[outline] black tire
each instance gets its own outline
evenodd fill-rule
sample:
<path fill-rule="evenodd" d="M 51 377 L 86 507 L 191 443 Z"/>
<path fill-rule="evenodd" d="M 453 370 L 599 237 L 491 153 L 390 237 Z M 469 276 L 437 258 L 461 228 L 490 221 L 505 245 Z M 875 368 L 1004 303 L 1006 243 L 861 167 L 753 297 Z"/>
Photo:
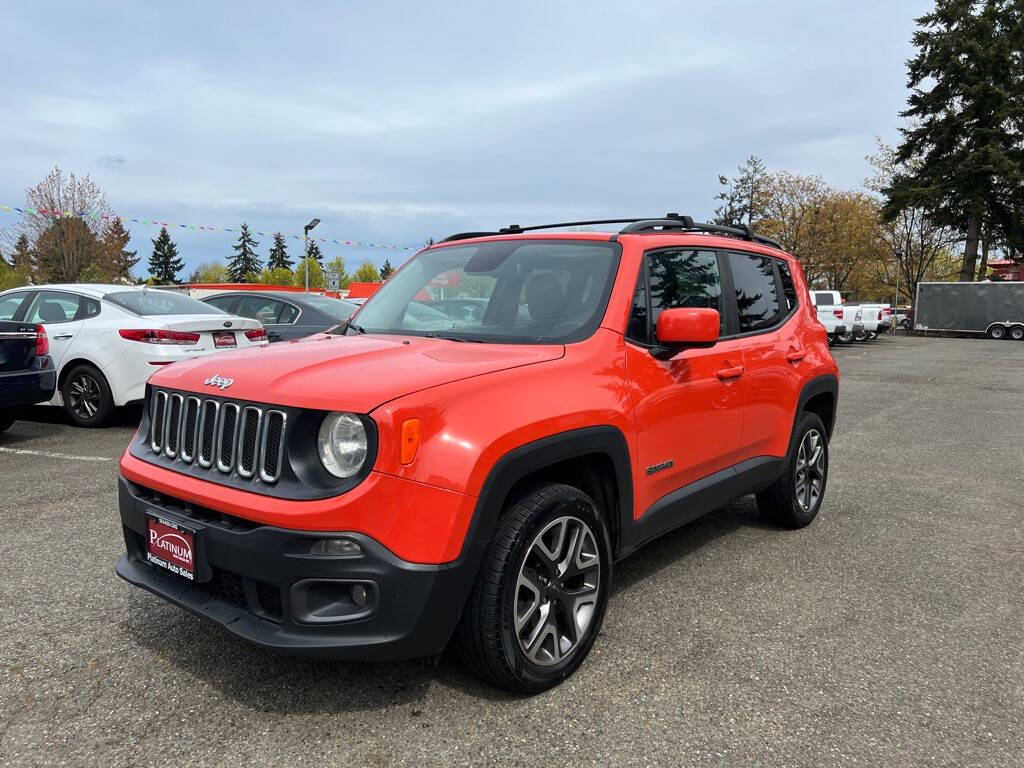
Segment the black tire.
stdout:
<path fill-rule="evenodd" d="M 853 340 L 857 342 L 864 342 L 870 339 L 870 332 L 866 330 L 858 334 L 854 335 Z"/>
<path fill-rule="evenodd" d="M 758 507 L 765 519 L 779 526 L 790 528 L 800 528 L 809 524 L 817 516 L 826 490 L 828 470 L 828 438 L 824 424 L 816 414 L 807 412 L 800 417 L 795 430 L 784 472 L 770 487 L 757 495 Z M 807 493 L 800 493 L 800 466 L 804 456 L 802 449 L 806 448 L 805 443 L 813 433 L 820 439 L 821 464 L 817 471 L 819 483 L 816 497 L 812 492 L 815 472 L 804 469 L 804 487 Z"/>
<path fill-rule="evenodd" d="M 15 421 L 15 416 L 13 412 L 7 411 L 0 411 L 0 433 L 3 433 L 11 427 Z"/>
<path fill-rule="evenodd" d="M 455 637 L 460 656 L 473 672 L 496 685 L 513 692 L 534 694 L 546 690 L 570 676 L 584 661 L 598 635 L 607 606 L 612 564 L 610 541 L 606 523 L 590 496 L 571 486 L 554 484 L 541 487 L 504 510 L 481 565 L 480 572 L 468 599 Z M 562 546 L 547 541 L 564 541 L 572 536 L 567 521 L 560 540 L 555 536 L 562 520 L 582 523 L 566 552 L 577 552 L 575 559 L 535 561 L 538 542 L 558 553 Z M 557 633 L 565 625 L 568 595 L 593 597 L 593 602 L 574 606 L 572 629 L 575 639 Z M 582 632 L 578 632 L 577 619 L 584 614 L 586 622 Z M 538 638 L 524 648 L 522 634 Z M 567 566 L 561 575 L 553 569 Z M 554 568 L 545 572 L 544 561 Z M 517 632 L 516 621 L 523 621 Z M 575 544 L 582 541 L 586 550 Z"/>
<path fill-rule="evenodd" d="M 839 344 L 845 345 L 852 344 L 854 340 L 854 335 L 853 332 L 845 334 L 835 334 L 835 341 Z"/>
<path fill-rule="evenodd" d="M 71 422 L 77 426 L 90 428 L 103 426 L 112 414 L 114 407 L 113 399 L 108 383 L 100 371 L 91 365 L 84 363 L 75 366 L 65 377 L 61 391 L 65 411 Z"/>
<path fill-rule="evenodd" d="M 1016 341 L 1024 340 L 1024 325 L 1016 325 L 1010 328 L 1009 334 L 1009 338 Z"/>
<path fill-rule="evenodd" d="M 1005 326 L 999 325 L 992 325 L 987 331 L 988 338 L 996 340 L 1001 340 L 1006 338 L 1007 334 L 1007 330 Z"/>

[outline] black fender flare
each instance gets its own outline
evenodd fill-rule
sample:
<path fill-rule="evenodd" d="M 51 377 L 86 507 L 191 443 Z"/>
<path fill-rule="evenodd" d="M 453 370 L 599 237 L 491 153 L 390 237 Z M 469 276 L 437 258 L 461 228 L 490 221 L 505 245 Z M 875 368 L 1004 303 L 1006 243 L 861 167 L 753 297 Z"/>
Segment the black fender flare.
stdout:
<path fill-rule="evenodd" d="M 812 379 L 804 384 L 800 394 L 794 416 L 794 420 L 791 429 L 791 437 L 795 430 L 797 422 L 805 411 L 807 402 L 815 396 L 825 393 L 832 395 L 833 405 L 831 417 L 825 427 L 830 440 L 832 435 L 838 407 L 838 397 L 839 379 L 835 374 L 825 374 Z"/>

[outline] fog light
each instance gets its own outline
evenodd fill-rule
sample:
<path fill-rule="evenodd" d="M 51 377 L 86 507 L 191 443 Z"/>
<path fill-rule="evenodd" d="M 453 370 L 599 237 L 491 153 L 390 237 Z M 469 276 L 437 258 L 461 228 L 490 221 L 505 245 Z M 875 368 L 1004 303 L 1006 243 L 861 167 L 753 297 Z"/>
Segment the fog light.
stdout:
<path fill-rule="evenodd" d="M 324 539 L 316 541 L 311 547 L 310 554 L 317 555 L 350 556 L 362 556 L 362 550 L 358 543 L 349 539 L 339 538 L 334 539 Z"/>
<path fill-rule="evenodd" d="M 360 584 L 356 584 L 351 589 L 351 597 L 356 606 L 360 607 L 364 607 L 366 604 L 368 596 L 366 588 Z"/>

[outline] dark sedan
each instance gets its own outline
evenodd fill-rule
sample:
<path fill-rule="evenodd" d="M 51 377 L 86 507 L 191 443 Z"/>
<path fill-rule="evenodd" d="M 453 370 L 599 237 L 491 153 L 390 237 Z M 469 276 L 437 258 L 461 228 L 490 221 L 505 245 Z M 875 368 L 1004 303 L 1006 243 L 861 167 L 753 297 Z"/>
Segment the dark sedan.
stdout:
<path fill-rule="evenodd" d="M 55 367 L 49 355 L 49 341 L 43 326 L 19 321 L 0 320 L 0 432 L 6 431 L 14 422 L 17 407 L 45 402 L 53 397 L 56 386 L 56 376 Z"/>
<path fill-rule="evenodd" d="M 269 342 L 275 342 L 300 338 L 324 331 L 348 319 L 359 307 L 350 302 L 317 294 L 265 291 L 244 291 L 219 294 L 201 299 L 206 303 L 231 314 L 259 320 L 267 331 Z"/>

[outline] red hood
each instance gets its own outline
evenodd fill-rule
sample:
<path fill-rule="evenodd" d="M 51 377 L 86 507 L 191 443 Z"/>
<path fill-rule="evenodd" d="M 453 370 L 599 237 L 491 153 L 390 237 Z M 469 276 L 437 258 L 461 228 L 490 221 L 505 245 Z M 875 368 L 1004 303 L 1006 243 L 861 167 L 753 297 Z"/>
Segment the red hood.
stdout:
<path fill-rule="evenodd" d="M 266 403 L 325 410 L 346 410 L 365 413 L 392 399 L 434 386 L 510 368 L 558 359 L 564 356 L 564 346 L 463 343 L 412 336 L 382 335 L 336 336 L 321 334 L 306 339 L 214 354 L 170 365 L 150 377 L 152 385 Z M 203 382 L 214 376 L 233 381 L 225 390 Z"/>

